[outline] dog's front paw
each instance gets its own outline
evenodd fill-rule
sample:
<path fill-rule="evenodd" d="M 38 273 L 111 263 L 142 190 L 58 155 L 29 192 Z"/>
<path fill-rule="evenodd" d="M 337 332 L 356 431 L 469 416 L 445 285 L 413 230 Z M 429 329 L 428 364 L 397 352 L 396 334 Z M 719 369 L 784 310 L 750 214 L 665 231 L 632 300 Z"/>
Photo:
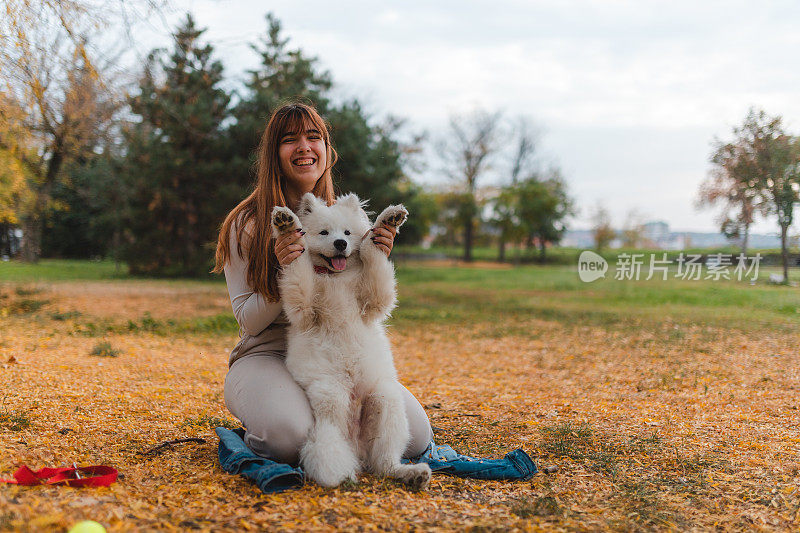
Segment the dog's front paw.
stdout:
<path fill-rule="evenodd" d="M 397 205 L 392 205 L 388 207 L 377 217 L 375 226 L 386 225 L 393 227 L 398 228 L 407 220 L 408 212 L 402 204 Z"/>
<path fill-rule="evenodd" d="M 300 229 L 300 223 L 298 218 L 288 207 L 276 206 L 272 212 L 272 223 L 273 231 L 277 237 L 277 235 L 284 234 Z"/>

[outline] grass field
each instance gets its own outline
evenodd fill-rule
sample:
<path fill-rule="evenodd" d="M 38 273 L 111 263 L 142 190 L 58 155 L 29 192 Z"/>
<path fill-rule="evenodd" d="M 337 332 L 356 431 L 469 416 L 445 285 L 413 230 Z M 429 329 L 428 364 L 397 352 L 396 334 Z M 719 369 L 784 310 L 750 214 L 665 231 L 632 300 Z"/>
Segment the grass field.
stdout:
<path fill-rule="evenodd" d="M 400 304 L 391 321 L 390 334 L 401 379 L 426 407 L 439 441 L 468 454 L 498 457 L 521 446 L 543 465 L 559 465 L 559 472 L 516 483 L 475 481 L 435 476 L 427 493 L 410 493 L 395 484 L 364 475 L 361 483 L 327 491 L 313 485 L 278 495 L 264 495 L 245 480 L 223 473 L 217 464 L 215 426 L 238 424 L 225 408 L 222 393 L 228 352 L 237 339 L 224 282 L 128 279 L 110 263 L 50 262 L 34 266 L 0 262 L 0 477 L 8 477 L 21 462 L 35 469 L 47 466 L 109 464 L 125 476 L 106 490 L 0 486 L 0 530 L 61 531 L 81 519 L 95 519 L 113 530 L 245 530 L 249 529 L 456 530 L 490 531 L 552 529 L 581 530 L 797 530 L 800 526 L 800 413 L 798 361 L 800 289 L 766 284 L 767 269 L 755 285 L 734 281 L 614 281 L 613 276 L 586 285 L 570 266 L 512 267 L 490 264 L 456 267 L 450 261 L 398 265 Z M 140 454 L 163 441 L 201 436 L 207 443 L 179 445 L 151 457 Z"/>

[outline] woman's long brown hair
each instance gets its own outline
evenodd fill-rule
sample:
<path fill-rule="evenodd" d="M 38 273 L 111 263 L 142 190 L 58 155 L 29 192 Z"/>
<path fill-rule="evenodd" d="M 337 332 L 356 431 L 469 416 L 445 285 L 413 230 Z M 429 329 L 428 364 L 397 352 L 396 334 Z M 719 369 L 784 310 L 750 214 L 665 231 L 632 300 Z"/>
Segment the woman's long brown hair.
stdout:
<path fill-rule="evenodd" d="M 277 278 L 279 264 L 274 251 L 274 240 L 270 226 L 271 213 L 275 206 L 286 206 L 285 193 L 285 178 L 281 175 L 278 151 L 280 141 L 285 133 L 305 131 L 315 129 L 321 132 L 327 149 L 327 162 L 325 171 L 316 184 L 312 192 L 330 205 L 334 202 L 334 190 L 331 175 L 331 167 L 335 164 L 337 155 L 330 141 L 329 128 L 313 106 L 301 103 L 289 103 L 280 107 L 273 113 L 261 138 L 257 156 L 255 189 L 227 215 L 221 227 L 216 250 L 216 265 L 212 272 L 217 273 L 222 272 L 225 264 L 230 261 L 232 251 L 230 245 L 231 230 L 235 227 L 237 247 L 236 253 L 242 258 L 247 254 L 247 281 L 254 291 L 263 295 L 270 301 L 279 301 Z"/>

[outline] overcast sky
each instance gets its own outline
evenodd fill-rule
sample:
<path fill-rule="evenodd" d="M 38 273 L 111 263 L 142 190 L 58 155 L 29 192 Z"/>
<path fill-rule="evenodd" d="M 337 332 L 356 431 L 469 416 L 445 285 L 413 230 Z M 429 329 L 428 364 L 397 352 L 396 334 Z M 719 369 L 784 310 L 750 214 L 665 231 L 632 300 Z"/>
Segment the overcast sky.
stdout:
<path fill-rule="evenodd" d="M 715 231 L 714 211 L 696 211 L 693 206 L 697 188 L 708 172 L 712 138 L 728 138 L 732 127 L 741 122 L 750 106 L 763 107 L 768 113 L 782 115 L 791 132 L 800 133 L 800 3 L 793 1 L 757 2 L 721 1 L 511 1 L 326 1 L 174 0 L 170 23 L 177 22 L 189 9 L 225 64 L 228 74 L 242 80 L 244 69 L 255 67 L 256 57 L 246 46 L 265 32 L 264 14 L 270 9 L 282 23 L 291 46 L 319 58 L 321 67 L 331 71 L 340 96 L 358 96 L 377 117 L 391 114 L 409 119 L 410 128 L 429 131 L 433 139 L 445 132 L 448 116 L 477 107 L 529 116 L 541 129 L 542 159 L 559 164 L 581 211 L 571 227 L 588 227 L 588 209 L 601 201 L 611 212 L 615 225 L 622 226 L 629 211 L 636 208 L 647 220 L 664 220 L 677 230 Z M 437 180 L 439 164 L 432 153 L 426 173 L 415 178 L 429 182 Z M 757 232 L 775 232 L 776 221 L 757 223 Z"/>

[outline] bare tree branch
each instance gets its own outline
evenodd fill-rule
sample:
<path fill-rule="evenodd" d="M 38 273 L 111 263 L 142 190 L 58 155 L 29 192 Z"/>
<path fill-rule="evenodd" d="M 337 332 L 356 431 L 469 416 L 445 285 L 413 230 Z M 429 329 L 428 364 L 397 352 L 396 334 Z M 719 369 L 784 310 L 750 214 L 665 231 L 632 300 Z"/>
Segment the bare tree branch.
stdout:
<path fill-rule="evenodd" d="M 498 151 L 497 141 L 501 119 L 501 112 L 491 113 L 484 110 L 476 110 L 469 114 L 451 117 L 446 137 L 439 143 L 439 153 L 446 166 L 446 172 L 455 181 L 460 192 L 459 215 L 464 228 L 464 259 L 470 261 L 472 257 L 473 226 L 478 215 L 478 208 L 475 196 L 479 179 L 488 170 L 490 161 Z"/>

